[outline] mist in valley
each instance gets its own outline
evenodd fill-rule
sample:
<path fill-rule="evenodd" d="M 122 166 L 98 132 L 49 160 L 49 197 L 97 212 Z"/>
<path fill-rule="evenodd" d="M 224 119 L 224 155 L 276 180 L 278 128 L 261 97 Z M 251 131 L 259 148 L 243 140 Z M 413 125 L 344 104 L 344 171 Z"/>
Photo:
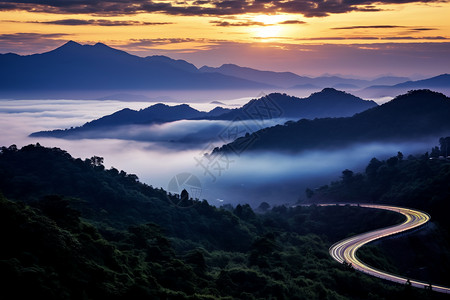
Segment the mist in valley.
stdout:
<path fill-rule="evenodd" d="M 218 206 L 229 204 L 247 203 L 256 208 L 263 200 L 273 206 L 282 204 L 291 205 L 305 198 L 304 191 L 308 187 L 313 189 L 338 179 L 344 169 L 350 169 L 356 172 L 362 172 L 372 157 L 383 159 L 396 155 L 399 150 L 406 156 L 424 153 L 437 143 L 436 137 L 421 141 L 383 144 L 376 143 L 350 146 L 342 149 L 310 151 L 293 154 L 271 153 L 245 151 L 237 154 L 232 153 L 209 156 L 203 154 L 212 152 L 215 147 L 231 141 L 235 138 L 265 127 L 285 123 L 285 119 L 265 120 L 263 124 L 251 120 L 238 124 L 228 121 L 185 120 L 162 124 L 122 127 L 109 138 L 107 132 L 102 132 L 102 139 L 89 139 L 85 138 L 68 140 L 52 138 L 29 138 L 29 134 L 36 131 L 79 126 L 91 120 L 124 108 L 138 109 L 147 107 L 152 104 L 142 102 L 59 100 L 0 101 L 0 126 L 8 130 L 3 130 L 0 140 L 2 147 L 15 144 L 19 147 L 36 142 L 46 147 L 58 147 L 65 150 L 76 158 L 89 158 L 95 155 L 103 157 L 105 168 L 114 168 L 135 174 L 139 177 L 140 181 L 155 187 L 161 187 L 173 193 L 178 193 L 185 187 L 193 198 L 206 199 L 210 204 Z M 199 179 L 197 186 L 180 184 L 178 192 L 169 184 L 177 175 L 185 173 Z M 204 103 L 190 104 L 198 109 L 209 110 L 218 104 L 208 102 Z M 235 103 L 240 101 L 229 101 Z"/>

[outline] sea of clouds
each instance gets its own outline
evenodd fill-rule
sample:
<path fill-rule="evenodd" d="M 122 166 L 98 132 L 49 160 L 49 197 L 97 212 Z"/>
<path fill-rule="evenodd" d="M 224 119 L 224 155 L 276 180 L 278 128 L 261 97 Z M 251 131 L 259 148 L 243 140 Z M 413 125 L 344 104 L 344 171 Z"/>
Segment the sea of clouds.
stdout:
<path fill-rule="evenodd" d="M 240 153 L 207 157 L 203 156 L 215 147 L 231 140 L 236 136 L 223 134 L 238 126 L 251 132 L 261 127 L 285 123 L 285 119 L 265 121 L 264 124 L 248 121 L 244 125 L 226 121 L 185 120 L 164 124 L 122 127 L 109 135 L 97 139 L 89 138 L 78 139 L 30 138 L 29 134 L 37 131 L 80 126 L 89 121 L 125 108 L 138 109 L 147 107 L 155 103 L 87 100 L 0 100 L 0 146 L 8 146 L 14 144 L 20 147 L 25 145 L 38 143 L 47 147 L 58 147 L 67 151 L 75 158 L 89 158 L 95 155 L 104 157 L 105 168 L 114 168 L 138 175 L 140 181 L 156 187 L 161 187 L 170 191 L 169 182 L 180 173 L 188 173 L 198 178 L 200 185 L 193 196 L 206 200 L 215 205 L 248 203 L 255 207 L 265 200 L 272 205 L 293 204 L 299 199 L 304 197 L 304 192 L 307 187 L 314 188 L 338 179 L 344 169 L 362 171 L 373 156 L 382 159 L 395 155 L 401 150 L 405 156 L 419 154 L 430 150 L 431 146 L 437 144 L 437 140 L 425 140 L 412 143 L 368 144 L 358 144 L 332 151 L 306 151 L 296 154 L 290 154 L 244 151 Z M 217 103 L 190 103 L 196 109 L 208 111 L 215 107 Z M 249 100 L 243 98 L 223 103 L 231 106 L 244 103 Z"/>

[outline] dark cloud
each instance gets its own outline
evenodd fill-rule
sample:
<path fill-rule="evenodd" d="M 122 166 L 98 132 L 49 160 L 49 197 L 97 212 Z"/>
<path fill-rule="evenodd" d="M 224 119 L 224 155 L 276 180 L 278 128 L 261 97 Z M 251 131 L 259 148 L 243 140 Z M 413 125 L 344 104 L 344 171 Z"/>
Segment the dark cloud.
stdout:
<path fill-rule="evenodd" d="M 25 42 L 36 41 L 42 39 L 47 39 L 60 38 L 66 36 L 66 34 L 62 33 L 41 34 L 37 33 L 15 33 L 13 34 L 0 34 L 0 41 L 3 42 L 14 42 L 16 41 L 21 42 Z"/>
<path fill-rule="evenodd" d="M 410 30 L 417 31 L 426 31 L 437 30 L 437 28 L 413 28 Z"/>
<path fill-rule="evenodd" d="M 288 20 L 278 23 L 279 24 L 285 25 L 298 24 L 306 24 L 306 22 L 305 21 L 295 20 Z"/>
<path fill-rule="evenodd" d="M 377 37 L 363 36 L 343 37 L 339 37 L 334 36 L 330 37 L 323 37 L 303 38 L 297 38 L 294 40 L 301 41 L 316 41 L 337 40 L 377 40 L 381 38 Z"/>
<path fill-rule="evenodd" d="M 60 20 L 49 21 L 43 22 L 32 22 L 35 23 L 45 24 L 62 25 L 73 26 L 84 25 L 107 26 L 129 26 L 150 25 L 161 25 L 174 24 L 170 22 L 144 22 L 128 20 L 123 21 L 121 20 L 116 20 L 94 19 L 89 20 L 79 19 L 62 19 Z"/>
<path fill-rule="evenodd" d="M 381 38 L 379 39 L 388 40 L 448 40 L 448 38 L 441 36 L 434 36 L 418 37 L 408 36 L 404 36 L 402 37 L 387 37 Z"/>
<path fill-rule="evenodd" d="M 294 40 L 301 41 L 313 41 L 342 40 L 448 40 L 448 38 L 441 36 L 427 36 L 423 37 L 405 36 L 392 36 L 388 37 L 368 36 L 357 36 L 339 37 L 333 36 L 331 37 L 324 37 L 302 38 L 297 38 Z"/>
<path fill-rule="evenodd" d="M 404 28 L 414 31 L 424 31 L 437 30 L 437 28 L 417 27 L 408 26 L 390 25 L 367 25 L 363 26 L 356 26 L 340 27 L 330 28 L 333 30 L 344 30 L 365 29 L 395 29 L 399 28 L 406 29 Z"/>
<path fill-rule="evenodd" d="M 155 2 L 152 0 L 134 0 L 130 1 L 124 0 L 20 0 L 0 1 L 0 10 L 22 10 L 34 12 L 42 12 L 60 14 L 86 14 L 108 16 L 133 14 L 149 12 L 158 12 L 176 15 L 230 15 L 250 13 L 297 13 L 302 14 L 307 17 L 323 17 L 331 14 L 344 13 L 355 11 L 380 11 L 380 7 L 374 5 L 393 4 L 416 3 L 437 3 L 448 2 L 448 0 L 350 0 L 346 1 L 338 0 L 259 0 L 252 1 L 232 0 L 198 0 L 190 3 L 184 2 Z"/>
<path fill-rule="evenodd" d="M 263 22 L 251 21 L 248 20 L 236 22 L 232 22 L 220 20 L 210 21 L 210 23 L 216 25 L 214 26 L 231 27 L 236 27 L 257 26 L 269 26 L 276 25 L 274 24 L 267 24 Z M 283 25 L 300 24 L 306 24 L 306 22 L 297 20 L 287 20 L 282 22 L 276 23 L 277 24 Z"/>
<path fill-rule="evenodd" d="M 219 21 L 209 21 L 216 26 L 229 27 L 237 27 L 256 26 L 267 26 L 270 24 L 266 24 L 263 22 L 257 22 L 253 21 L 237 22 Z"/>
<path fill-rule="evenodd" d="M 125 45 L 131 49 L 138 47 L 151 47 L 155 46 L 173 44 L 184 43 L 195 42 L 204 43 L 210 41 L 206 39 L 181 38 L 157 38 L 153 39 L 132 39 Z"/>
<path fill-rule="evenodd" d="M 368 26 L 357 26 L 339 27 L 332 28 L 330 29 L 337 30 L 345 30 L 362 29 L 383 29 L 400 28 L 404 28 L 404 26 L 388 25 L 370 25 Z"/>

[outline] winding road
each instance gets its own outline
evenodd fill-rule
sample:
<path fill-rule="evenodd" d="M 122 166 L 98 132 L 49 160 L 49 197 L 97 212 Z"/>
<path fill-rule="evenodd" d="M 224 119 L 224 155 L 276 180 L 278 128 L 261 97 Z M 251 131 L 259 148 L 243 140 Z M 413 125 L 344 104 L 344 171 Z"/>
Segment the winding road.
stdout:
<path fill-rule="evenodd" d="M 407 208 L 391 206 L 366 204 L 339 204 L 342 205 L 357 205 L 363 207 L 387 210 L 396 212 L 404 215 L 406 219 L 403 223 L 393 226 L 361 234 L 340 241 L 331 246 L 329 250 L 330 255 L 338 262 L 350 264 L 354 269 L 379 278 L 407 285 L 408 279 L 412 286 L 422 288 L 430 288 L 434 291 L 445 293 L 450 293 L 450 288 L 410 279 L 378 270 L 370 266 L 359 260 L 356 254 L 357 250 L 364 245 L 373 241 L 379 239 L 417 228 L 425 224 L 430 220 L 430 216 L 424 212 Z M 321 206 L 334 205 L 338 204 L 321 204 Z"/>

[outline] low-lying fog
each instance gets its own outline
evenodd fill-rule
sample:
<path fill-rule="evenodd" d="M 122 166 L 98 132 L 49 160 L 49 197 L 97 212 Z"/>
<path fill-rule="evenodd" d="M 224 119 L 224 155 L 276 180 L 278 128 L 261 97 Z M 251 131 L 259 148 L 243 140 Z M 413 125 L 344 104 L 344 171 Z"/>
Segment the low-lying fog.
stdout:
<path fill-rule="evenodd" d="M 176 175 L 183 173 L 191 174 L 199 179 L 200 183 L 180 184 L 181 188 L 186 187 L 192 196 L 207 200 L 214 205 L 248 203 L 256 208 L 263 200 L 271 204 L 291 204 L 304 197 L 305 187 L 316 187 L 337 179 L 346 167 L 355 171 L 362 171 L 373 156 L 383 159 L 397 154 L 401 150 L 404 155 L 417 154 L 430 150 L 431 146 L 437 144 L 437 140 L 396 144 L 372 144 L 358 145 L 334 151 L 308 151 L 294 155 L 244 152 L 239 156 L 233 155 L 205 158 L 203 154 L 211 151 L 214 146 L 221 145 L 224 138 L 224 132 L 236 125 L 226 121 L 180 121 L 161 125 L 121 128 L 122 138 L 141 137 L 136 141 L 125 139 L 92 139 L 70 140 L 47 138 L 28 138 L 29 134 L 36 131 L 77 126 L 126 107 L 134 109 L 146 108 L 153 103 L 145 102 L 95 101 L 74 100 L 13 100 L 0 102 L 0 124 L 2 131 L 0 138 L 0 147 L 15 144 L 19 147 L 38 142 L 45 147 L 59 147 L 67 151 L 74 157 L 85 159 L 95 155 L 103 157 L 106 169 L 112 167 L 138 175 L 140 181 L 156 187 L 161 187 L 172 192 L 179 192 L 170 182 L 174 177 L 178 180 L 185 177 Z M 208 111 L 218 105 L 206 102 L 190 104 L 195 108 Z M 248 122 L 246 128 L 251 131 L 258 129 L 261 124 Z M 249 100 L 243 98 L 227 102 L 228 105 L 244 103 Z M 182 136 L 190 136 L 190 143 L 177 142 Z M 276 120 L 269 123 L 266 120 L 265 126 L 281 123 L 287 120 Z M 228 138 L 233 138 L 232 133 Z"/>

